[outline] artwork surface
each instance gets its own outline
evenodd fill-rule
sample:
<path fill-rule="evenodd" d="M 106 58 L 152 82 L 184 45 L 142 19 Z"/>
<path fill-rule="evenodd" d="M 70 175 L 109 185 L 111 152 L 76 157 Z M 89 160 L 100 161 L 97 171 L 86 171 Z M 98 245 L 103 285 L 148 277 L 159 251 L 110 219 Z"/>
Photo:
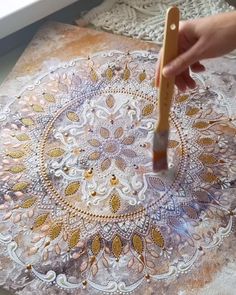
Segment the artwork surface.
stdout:
<path fill-rule="evenodd" d="M 158 287 L 161 294 L 205 294 L 200 290 L 211 284 L 218 286 L 226 279 L 216 277 L 229 272 L 228 265 L 235 270 L 235 254 L 232 248 L 235 242 L 234 228 L 236 209 L 236 116 L 233 84 L 236 75 L 230 72 L 216 73 L 212 64 L 209 73 L 195 76 L 199 87 L 185 94 L 176 92 L 170 117 L 171 129 L 168 149 L 169 173 L 155 174 L 152 170 L 152 138 L 158 115 L 157 91 L 154 87 L 155 64 L 158 58 L 158 48 L 153 45 L 105 34 L 58 24 L 53 24 L 46 27 L 37 35 L 1 90 L 0 133 L 1 137 L 0 150 L 0 197 L 1 231 L 0 235 L 1 281 L 7 288 L 18 290 L 18 294 L 31 294 L 37 287 L 39 294 L 66 294 L 70 291 L 77 294 L 155 294 Z M 31 60 L 37 47 L 39 52 L 34 64 L 26 65 Z M 234 60 L 223 59 L 222 67 L 235 64 Z M 58 48 L 52 53 L 53 40 L 58 40 Z M 231 277 L 230 286 L 235 285 L 235 280 Z M 65 35 L 71 43 L 65 44 Z"/>

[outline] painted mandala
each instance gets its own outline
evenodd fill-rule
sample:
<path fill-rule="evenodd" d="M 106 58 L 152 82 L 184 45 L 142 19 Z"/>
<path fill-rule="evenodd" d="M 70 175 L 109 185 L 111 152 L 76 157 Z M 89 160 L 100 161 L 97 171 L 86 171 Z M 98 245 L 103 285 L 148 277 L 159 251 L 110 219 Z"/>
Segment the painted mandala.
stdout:
<path fill-rule="evenodd" d="M 220 244 L 231 231 L 236 207 L 231 197 L 235 194 L 236 157 L 235 118 L 231 116 L 221 94 L 206 86 L 201 78 L 197 76 L 199 87 L 189 93 L 176 94 L 170 118 L 171 128 L 168 153 L 169 167 L 172 173 L 159 175 L 152 172 L 152 143 L 153 133 L 158 116 L 157 109 L 157 93 L 153 86 L 156 55 L 149 52 L 132 52 L 128 54 L 116 51 L 110 51 L 105 53 L 99 53 L 87 59 L 80 58 L 63 65 L 41 77 L 34 85 L 29 85 L 15 98 L 4 98 L 9 110 L 1 117 L 1 141 L 0 145 L 1 161 L 1 242 L 6 244 L 6 250 L 13 261 L 26 271 L 22 275 L 27 281 L 35 277 L 42 281 L 69 290 L 80 289 L 80 294 L 119 293 L 131 293 L 142 285 L 184 274 L 210 249 Z"/>

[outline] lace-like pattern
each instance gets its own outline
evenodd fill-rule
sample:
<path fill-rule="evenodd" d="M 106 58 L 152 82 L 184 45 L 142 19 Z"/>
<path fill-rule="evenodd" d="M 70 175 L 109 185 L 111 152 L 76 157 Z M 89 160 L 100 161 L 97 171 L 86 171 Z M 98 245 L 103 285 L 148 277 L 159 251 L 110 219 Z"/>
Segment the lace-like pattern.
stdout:
<path fill-rule="evenodd" d="M 175 5 L 179 7 L 181 11 L 181 18 L 184 20 L 206 16 L 222 12 L 229 11 L 233 9 L 226 1 L 221 0 L 213 1 L 209 0 L 205 1 L 199 1 L 189 0 L 185 1 L 181 0 L 177 1 L 139 0 L 105 0 L 101 5 L 88 12 L 82 19 L 77 22 L 80 26 L 85 21 L 94 25 L 94 26 L 114 33 L 141 39 L 150 41 L 154 41 L 161 45 L 163 39 L 164 23 L 165 12 L 170 5 Z"/>
<path fill-rule="evenodd" d="M 59 66 L 44 75 L 32 85 L 27 85 L 16 98 L 2 97 L 3 109 L 0 117 L 1 123 L 0 164 L 2 168 L 0 181 L 1 203 L 0 207 L 1 227 L 0 241 L 2 245 L 0 256 L 5 269 L 1 274 L 2 283 L 16 290 L 25 287 L 22 294 L 36 288 L 40 289 L 40 294 L 58 293 L 58 288 L 84 294 L 129 294 L 150 286 L 155 289 L 155 284 L 165 279 L 174 279 L 178 276 L 183 276 L 197 263 L 200 267 L 204 254 L 208 255 L 211 249 L 221 244 L 231 231 L 235 217 L 235 178 L 236 174 L 235 151 L 235 111 L 223 94 L 206 85 L 207 77 L 197 76 L 199 88 L 184 94 L 176 93 L 170 119 L 171 127 L 168 156 L 171 173 L 158 175 L 152 173 L 152 138 L 157 116 L 156 101 L 157 94 L 153 86 L 153 80 L 157 55 L 149 52 L 129 52 L 110 51 L 103 53 L 98 53 L 88 59 L 80 58 Z"/>

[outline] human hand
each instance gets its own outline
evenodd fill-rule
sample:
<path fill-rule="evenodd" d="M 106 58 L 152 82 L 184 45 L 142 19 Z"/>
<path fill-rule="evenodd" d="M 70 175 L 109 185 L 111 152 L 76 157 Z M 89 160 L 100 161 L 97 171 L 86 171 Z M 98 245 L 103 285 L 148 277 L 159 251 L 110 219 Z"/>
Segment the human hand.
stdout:
<path fill-rule="evenodd" d="M 172 61 L 163 68 L 162 73 L 166 78 L 175 77 L 175 82 L 180 91 L 184 91 L 188 88 L 193 89 L 197 85 L 190 75 L 190 70 L 193 72 L 200 72 L 205 70 L 204 66 L 200 61 L 204 59 L 218 57 L 228 53 L 236 48 L 236 11 L 225 13 L 198 19 L 180 22 L 178 43 L 179 55 Z M 159 83 L 160 71 L 159 64 L 157 71 L 157 86 Z M 160 51 L 160 61 L 162 55 Z"/>

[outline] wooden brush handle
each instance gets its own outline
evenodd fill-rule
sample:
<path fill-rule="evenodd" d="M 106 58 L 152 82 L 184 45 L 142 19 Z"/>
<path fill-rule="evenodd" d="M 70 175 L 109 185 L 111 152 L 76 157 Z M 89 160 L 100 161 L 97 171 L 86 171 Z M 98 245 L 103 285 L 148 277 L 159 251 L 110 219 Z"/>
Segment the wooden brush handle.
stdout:
<path fill-rule="evenodd" d="M 175 78 L 166 78 L 162 75 L 162 71 L 163 67 L 176 57 L 178 53 L 178 39 L 179 17 L 179 9 L 176 7 L 172 7 L 167 10 L 165 24 L 164 38 L 162 58 L 160 66 L 160 72 L 159 95 L 159 121 L 157 127 L 157 131 L 169 131 L 169 115 L 174 88 Z"/>

